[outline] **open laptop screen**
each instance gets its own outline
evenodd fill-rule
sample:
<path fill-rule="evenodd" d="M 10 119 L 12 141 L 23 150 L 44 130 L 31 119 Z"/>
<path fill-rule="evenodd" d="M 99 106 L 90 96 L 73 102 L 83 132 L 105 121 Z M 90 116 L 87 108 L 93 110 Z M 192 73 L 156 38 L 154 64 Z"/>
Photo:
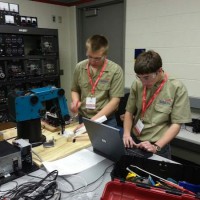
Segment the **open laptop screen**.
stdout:
<path fill-rule="evenodd" d="M 153 153 L 138 148 L 134 148 L 126 149 L 122 140 L 120 136 L 119 130 L 117 129 L 104 124 L 99 123 L 86 118 L 82 118 L 84 123 L 93 147 L 94 152 L 95 152 L 109 159 L 114 161 L 118 161 L 122 155 L 128 155 L 146 158 L 152 157 Z"/>
<path fill-rule="evenodd" d="M 91 120 L 86 118 L 83 118 L 83 121 L 85 126 L 91 142 L 93 147 L 94 152 L 95 152 L 111 160 L 115 161 L 119 160 L 120 157 L 125 154 L 125 150 L 123 142 L 120 136 L 119 129 L 114 128 Z"/>

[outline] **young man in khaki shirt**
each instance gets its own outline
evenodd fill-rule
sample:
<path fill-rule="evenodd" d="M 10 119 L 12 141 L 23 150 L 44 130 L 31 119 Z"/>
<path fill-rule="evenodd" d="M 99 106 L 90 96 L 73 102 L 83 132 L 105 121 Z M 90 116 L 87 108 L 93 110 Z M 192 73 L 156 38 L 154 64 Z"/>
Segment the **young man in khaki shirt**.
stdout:
<path fill-rule="evenodd" d="M 71 89 L 72 102 L 71 107 L 71 111 L 74 113 L 79 113 L 79 122 L 82 123 L 81 117 L 85 117 L 94 120 L 104 115 L 108 118 L 106 124 L 116 127 L 116 122 L 114 113 L 118 106 L 120 99 L 124 94 L 124 89 L 123 72 L 121 67 L 107 58 L 108 48 L 108 43 L 107 39 L 103 36 L 99 35 L 95 35 L 86 40 L 86 54 L 88 58 L 78 63 L 76 67 L 74 72 L 73 81 Z"/>
<path fill-rule="evenodd" d="M 184 85 L 179 81 L 169 76 L 163 71 L 161 58 L 159 54 L 153 51 L 141 53 L 136 60 L 134 68 L 137 78 L 134 82 L 131 87 L 129 98 L 127 103 L 124 121 L 124 129 L 123 140 L 126 147 L 131 147 L 135 146 L 168 158 L 171 158 L 170 141 L 179 133 L 182 123 L 191 122 L 191 116 L 189 100 L 187 91 Z"/>

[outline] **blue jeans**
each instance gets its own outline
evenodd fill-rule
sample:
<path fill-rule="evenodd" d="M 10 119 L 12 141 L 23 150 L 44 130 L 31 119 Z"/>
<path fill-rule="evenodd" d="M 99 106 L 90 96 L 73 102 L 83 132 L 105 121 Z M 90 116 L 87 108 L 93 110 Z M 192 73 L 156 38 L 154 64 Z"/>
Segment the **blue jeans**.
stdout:
<path fill-rule="evenodd" d="M 117 128 L 118 127 L 117 124 L 115 117 L 115 115 L 112 115 L 112 116 L 108 118 L 105 122 L 102 123 L 112 127 Z"/>

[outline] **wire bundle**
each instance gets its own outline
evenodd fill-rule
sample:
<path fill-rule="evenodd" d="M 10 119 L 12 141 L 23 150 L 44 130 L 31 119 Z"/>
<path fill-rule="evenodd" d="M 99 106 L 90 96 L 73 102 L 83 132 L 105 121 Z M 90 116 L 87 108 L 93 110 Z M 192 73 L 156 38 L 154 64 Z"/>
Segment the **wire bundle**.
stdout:
<path fill-rule="evenodd" d="M 13 181 L 16 185 L 13 189 L 5 191 L 0 191 L 0 195 L 0 200 L 45 200 L 49 199 L 56 200 L 60 200 L 61 198 L 61 193 L 67 195 L 66 198 L 74 199 L 79 198 L 83 199 L 87 199 L 89 197 L 85 194 L 91 193 L 93 197 L 88 199 L 93 199 L 95 198 L 94 194 L 92 194 L 102 183 L 104 175 L 109 172 L 106 171 L 114 164 L 109 165 L 111 166 L 106 167 L 102 175 L 92 182 L 88 184 L 84 178 L 80 176 L 74 175 L 72 175 L 76 177 L 83 181 L 84 185 L 76 189 L 72 182 L 71 182 L 66 178 L 62 176 L 58 176 L 58 171 L 56 170 L 53 171 L 43 178 L 37 176 L 26 174 L 28 176 L 35 178 L 42 179 L 38 182 L 34 181 L 26 183 L 24 183 L 20 185 L 15 181 Z M 66 185 L 60 182 L 59 179 L 61 179 L 65 181 L 70 186 L 71 190 L 66 190 Z M 102 177 L 102 179 L 99 183 L 89 190 L 88 186 L 92 185 L 101 179 Z M 65 190 L 60 189 L 64 186 Z M 1 195 L 3 192 L 5 194 Z"/>
<path fill-rule="evenodd" d="M 60 199 L 61 195 L 61 193 L 57 191 L 57 185 L 56 181 L 58 174 L 58 172 L 59 171 L 55 170 L 51 172 L 45 177 L 38 182 L 33 181 L 33 182 L 24 183 L 20 185 L 15 187 L 15 188 L 5 192 L 1 197 L 0 195 L 0 200 L 44 200 L 54 198 L 52 197 L 57 196 L 56 200 L 57 199 Z"/>

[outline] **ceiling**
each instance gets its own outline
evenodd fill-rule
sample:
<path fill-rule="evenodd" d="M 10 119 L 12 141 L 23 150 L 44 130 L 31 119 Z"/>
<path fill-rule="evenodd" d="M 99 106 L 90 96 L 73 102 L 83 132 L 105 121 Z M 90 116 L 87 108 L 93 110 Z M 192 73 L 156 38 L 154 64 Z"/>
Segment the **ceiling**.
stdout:
<path fill-rule="evenodd" d="M 96 1 L 94 0 L 31 0 L 34 1 L 44 3 L 59 5 L 64 6 L 74 6 L 82 4 L 93 1 Z"/>

